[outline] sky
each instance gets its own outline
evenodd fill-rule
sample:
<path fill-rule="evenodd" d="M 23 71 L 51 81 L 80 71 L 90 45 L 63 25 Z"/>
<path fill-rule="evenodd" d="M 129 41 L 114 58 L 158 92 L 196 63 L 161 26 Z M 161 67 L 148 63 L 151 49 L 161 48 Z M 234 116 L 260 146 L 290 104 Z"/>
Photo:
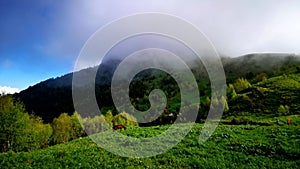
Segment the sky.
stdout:
<path fill-rule="evenodd" d="M 235 57 L 251 53 L 271 52 L 276 53 L 300 53 L 300 1 L 296 0 L 242 0 L 164 0 L 87 0 L 6 0 L 0 0 L 0 90 L 6 92 L 17 92 L 46 79 L 61 76 L 72 71 L 77 58 L 84 44 L 93 33 L 105 25 L 119 18 L 137 13 L 152 12 L 170 14 L 184 19 L 198 27 L 211 41 L 219 53 L 228 56 Z"/>

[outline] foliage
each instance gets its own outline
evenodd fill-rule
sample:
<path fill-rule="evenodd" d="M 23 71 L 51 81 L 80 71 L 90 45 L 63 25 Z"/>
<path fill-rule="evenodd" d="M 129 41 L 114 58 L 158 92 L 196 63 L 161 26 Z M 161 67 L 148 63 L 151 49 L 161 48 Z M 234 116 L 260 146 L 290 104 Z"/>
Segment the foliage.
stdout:
<path fill-rule="evenodd" d="M 289 110 L 289 106 L 285 105 L 286 106 L 280 105 L 278 109 L 279 116 L 284 115 L 288 115 L 290 113 Z"/>
<path fill-rule="evenodd" d="M 80 120 L 83 118 L 76 112 L 75 111 L 71 117 L 70 117 L 72 122 L 72 126 L 71 139 L 75 139 L 81 137 L 85 134 L 84 131 L 84 130 L 81 124 L 80 125 Z"/>
<path fill-rule="evenodd" d="M 108 111 L 107 111 L 104 117 L 106 121 L 109 125 L 109 126 L 113 126 L 113 115 L 111 110 L 110 110 Z"/>
<path fill-rule="evenodd" d="M 27 121 L 30 125 L 28 127 L 23 129 L 23 135 L 17 137 L 16 140 L 17 147 L 13 150 L 16 151 L 27 151 L 34 150 L 47 147 L 49 143 L 51 135 L 52 135 L 52 129 L 50 125 L 51 124 L 43 124 L 42 118 L 31 115 L 30 117 L 28 114 L 25 114 L 23 121 Z"/>
<path fill-rule="evenodd" d="M 113 120 L 113 124 L 116 125 L 123 124 L 121 125 L 130 126 L 138 126 L 138 125 L 137 121 L 135 117 L 125 112 L 123 112 L 119 114 L 115 116 L 114 116 Z"/>
<path fill-rule="evenodd" d="M 31 146 L 31 150 L 35 149 L 44 148 L 48 145 L 50 141 L 50 137 L 51 137 L 53 132 L 52 128 L 50 124 L 43 124 L 42 118 L 38 117 L 31 116 L 30 121 L 31 119 L 30 128 L 30 133 L 32 142 L 30 143 L 35 144 Z M 35 148 L 32 148 L 33 147 Z"/>
<path fill-rule="evenodd" d="M 299 58 L 294 55 L 286 54 L 252 54 L 234 58 L 222 58 L 222 61 L 226 75 L 226 83 L 233 84 L 239 78 L 246 78 L 253 86 L 256 85 L 266 88 L 278 88 L 274 93 L 283 92 L 283 90 L 290 90 L 292 85 L 297 85 L 297 79 L 290 84 L 281 82 L 280 89 L 276 83 L 272 83 L 268 84 L 264 82 L 271 82 L 270 79 L 286 74 L 289 80 L 291 74 L 299 74 Z M 41 117 L 45 123 L 51 123 L 55 117 L 58 117 L 62 112 L 66 112 L 70 115 L 75 111 L 72 99 L 72 74 L 68 74 L 57 78 L 50 79 L 35 85 L 13 96 L 19 99 L 26 105 L 26 110 L 30 113 L 34 112 L 34 114 Z M 180 92 L 175 80 L 167 73 L 150 69 L 142 72 L 136 75 L 130 84 L 129 96 L 135 108 L 141 111 L 149 109 L 150 105 L 148 95 L 154 89 L 162 89 L 168 98 L 167 107 L 170 113 L 176 114 L 180 108 Z M 89 74 L 97 72 L 95 92 L 99 109 L 104 112 L 108 110 L 112 110 L 114 116 L 117 112 L 112 101 L 110 86 L 111 78 L 115 69 L 121 60 L 107 60 L 111 63 L 99 67 L 89 68 L 75 73 L 81 74 L 84 77 Z M 202 104 L 206 97 L 210 97 L 210 82 L 205 67 L 197 62 L 192 62 L 191 68 L 196 77 L 199 88 Z M 261 108 L 262 113 L 266 109 L 275 112 L 280 104 L 285 105 L 289 105 L 292 113 L 296 108 L 288 103 L 278 103 L 281 98 L 276 98 L 276 102 L 268 98 L 262 102 L 259 101 L 264 99 L 258 98 L 258 101 L 257 110 L 253 110 L 254 112 Z M 83 79 L 80 92 L 86 92 L 87 85 Z M 82 100 L 82 105 L 86 105 L 85 108 L 89 107 L 90 101 L 88 98 Z M 263 108 L 263 102 L 274 102 L 274 105 Z M 159 119 L 155 122 L 148 125 L 157 125 L 161 124 Z M 169 119 L 162 119 L 166 123 L 170 123 Z M 232 96 L 228 95 L 229 103 Z M 236 93 L 240 94 L 238 90 L 234 89 Z M 121 92 L 120 97 L 125 96 Z M 255 101 L 250 95 L 250 99 Z M 206 112 L 201 110 L 201 114 Z M 236 94 L 232 93 L 233 97 Z M 261 84 L 256 84 L 261 82 Z"/>
<path fill-rule="evenodd" d="M 4 152 L 6 151 L 18 149 L 18 145 L 16 143 L 16 139 L 21 137 L 24 133 L 24 129 L 28 127 L 29 125 L 29 120 L 28 115 L 26 116 L 24 106 L 19 102 L 14 101 L 12 97 L 9 95 L 5 95 L 0 97 L 0 141 L 1 151 Z"/>
<path fill-rule="evenodd" d="M 221 98 L 221 99 L 224 105 L 224 112 L 228 112 L 229 110 L 229 108 L 227 100 L 223 95 Z"/>
<path fill-rule="evenodd" d="M 232 84 L 228 84 L 230 85 L 227 87 L 227 97 L 229 97 L 229 99 L 234 99 L 237 95 L 236 91 L 235 90 L 233 85 Z"/>
<path fill-rule="evenodd" d="M 266 73 L 261 73 L 257 75 L 253 80 L 254 83 L 257 83 L 258 82 L 267 80 L 268 76 Z"/>
<path fill-rule="evenodd" d="M 22 103 L 14 101 L 11 96 L 6 95 L 0 97 L 0 121 L 1 119 L 0 128 L 0 134 L 1 146 L 2 152 L 9 151 L 9 150 L 16 151 L 28 151 L 37 149 L 44 148 L 48 145 L 50 136 L 52 135 L 52 127 L 48 124 L 43 124 L 42 118 L 31 115 L 30 116 L 26 113 Z"/>
<path fill-rule="evenodd" d="M 63 113 L 57 118 L 55 118 L 51 124 L 51 125 L 53 129 L 53 133 L 52 138 L 54 143 L 62 143 L 66 142 L 70 140 L 73 134 L 73 123 L 71 117 L 69 116 L 65 113 Z"/>
<path fill-rule="evenodd" d="M 94 116 L 93 118 L 89 117 L 87 117 L 83 119 L 82 118 L 82 122 L 84 127 L 85 132 L 89 135 L 101 132 L 102 131 L 104 131 L 108 129 L 109 125 L 105 122 L 105 118 L 102 117 L 104 116 Z"/>
<path fill-rule="evenodd" d="M 101 148 L 87 137 L 51 147 L 44 150 L 16 153 L 11 152 L 0 154 L 0 168 L 298 168 L 300 165 L 299 155 L 300 156 L 299 138 L 300 132 L 299 127 L 286 125 L 282 126 L 234 125 L 219 125 L 215 132 L 206 142 L 201 145 L 198 144 L 199 135 L 203 127 L 201 124 L 196 124 L 186 137 L 178 144 L 175 147 L 164 153 L 153 157 L 145 158 L 130 158 L 117 156 Z M 121 133 L 134 137 L 151 137 L 164 132 L 170 126 L 155 126 L 146 128 L 136 127 L 131 127 Z M 169 141 L 173 141 L 171 137 Z M 125 144 L 121 141 L 120 144 Z"/>
<path fill-rule="evenodd" d="M 239 92 L 252 86 L 251 85 L 248 81 L 249 80 L 242 78 L 238 78 L 240 79 L 237 79 L 233 85 L 236 92 Z"/>

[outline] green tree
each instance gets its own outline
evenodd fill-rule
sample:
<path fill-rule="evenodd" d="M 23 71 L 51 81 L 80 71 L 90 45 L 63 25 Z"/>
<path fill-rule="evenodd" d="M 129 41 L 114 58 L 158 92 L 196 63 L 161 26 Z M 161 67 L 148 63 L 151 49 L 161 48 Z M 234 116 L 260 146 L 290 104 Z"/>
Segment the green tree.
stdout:
<path fill-rule="evenodd" d="M 268 80 L 267 79 L 268 77 L 266 73 L 261 73 L 257 75 L 254 79 L 255 84 L 257 82 Z"/>
<path fill-rule="evenodd" d="M 228 112 L 229 110 L 229 108 L 227 100 L 223 95 L 221 98 L 224 105 L 224 112 Z"/>
<path fill-rule="evenodd" d="M 248 79 L 240 78 L 238 79 L 237 79 L 233 85 L 235 90 L 237 91 L 235 92 L 239 92 L 252 86 L 251 85 L 247 80 Z"/>
<path fill-rule="evenodd" d="M 52 138 L 55 144 L 56 143 L 63 143 L 68 141 L 72 136 L 73 132 L 74 132 L 72 127 L 73 123 L 71 118 L 68 114 L 64 113 L 59 116 L 59 117 L 54 119 L 51 125 L 53 130 L 53 133 Z"/>
<path fill-rule="evenodd" d="M 83 128 L 81 124 L 80 125 L 80 121 L 82 121 L 82 117 L 76 112 L 75 111 L 71 117 L 70 116 L 72 123 L 72 128 L 71 139 L 75 139 L 80 137 L 84 135 L 85 133 Z"/>
<path fill-rule="evenodd" d="M 106 113 L 104 117 L 107 123 L 111 126 L 113 125 L 113 118 L 114 118 L 111 110 L 110 110 L 107 112 Z"/>
<path fill-rule="evenodd" d="M 209 109 L 211 102 L 211 101 L 209 97 L 206 97 L 205 101 L 203 105 L 205 106 L 203 107 L 208 107 Z"/>
<path fill-rule="evenodd" d="M 36 149 L 41 148 L 45 148 L 48 144 L 50 141 L 51 135 L 52 137 L 53 132 L 52 128 L 50 124 L 43 124 L 43 122 L 41 118 L 39 117 L 31 116 L 30 121 L 30 134 L 32 137 L 33 142 L 31 147 Z"/>
<path fill-rule="evenodd" d="M 16 137 L 17 138 L 15 142 L 15 151 L 28 151 L 37 149 L 41 148 L 45 148 L 48 144 L 50 140 L 50 138 L 52 134 L 52 129 L 50 125 L 51 124 L 43 124 L 42 118 L 31 115 L 25 114 L 23 121 L 25 121 L 29 123 L 28 127 L 23 129 L 23 134 Z"/>
<path fill-rule="evenodd" d="M 233 99 L 237 97 L 237 95 L 233 85 L 232 84 L 229 84 L 228 88 L 227 86 L 227 96 L 230 98 L 228 99 Z"/>
<path fill-rule="evenodd" d="M 2 95 L 0 98 L 0 144 L 2 152 L 13 150 L 16 145 L 16 141 L 17 137 L 22 136 L 24 133 L 24 129 L 28 127 L 29 125 L 29 121 L 26 115 L 24 107 L 20 102 L 14 101 L 12 97 L 9 95 Z"/>

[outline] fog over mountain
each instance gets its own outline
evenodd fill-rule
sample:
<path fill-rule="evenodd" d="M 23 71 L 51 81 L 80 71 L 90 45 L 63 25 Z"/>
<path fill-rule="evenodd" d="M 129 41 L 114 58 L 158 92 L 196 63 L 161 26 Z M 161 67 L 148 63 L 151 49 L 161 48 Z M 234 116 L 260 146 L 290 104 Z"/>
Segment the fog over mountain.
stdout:
<path fill-rule="evenodd" d="M 26 106 L 28 112 L 41 116 L 46 122 L 50 122 L 53 118 L 58 116 L 60 113 L 65 112 L 72 114 L 74 111 L 72 96 L 72 80 L 73 72 L 56 78 L 52 78 L 39 83 L 24 90 L 14 96 L 21 100 Z M 227 79 L 227 83 L 231 83 L 238 77 L 252 78 L 256 75 L 263 72 L 270 72 L 281 69 L 281 67 L 290 65 L 299 64 L 300 62 L 299 56 L 294 54 L 269 54 L 266 53 L 262 54 L 251 54 L 235 58 L 226 57 L 222 57 L 222 60 Z M 107 105 L 113 105 L 110 92 L 110 87 L 113 74 L 115 70 L 121 61 L 120 57 L 116 57 L 113 59 L 105 59 L 100 66 L 91 67 L 75 72 L 81 79 L 80 83 L 74 85 L 84 93 L 86 87 L 90 88 L 94 84 L 88 84 L 86 78 L 96 72 L 95 91 L 100 108 Z M 201 81 L 207 81 L 207 74 L 205 68 L 201 62 L 196 60 L 197 64 L 189 64 L 195 76 L 195 78 Z M 148 76 L 155 72 L 151 70 L 140 73 L 135 77 L 135 81 L 139 81 L 144 77 Z M 88 97 L 87 100 L 82 100 L 82 104 L 88 104 L 89 102 Z M 134 67 L 134 59 L 131 66 L 130 63 L 127 68 Z M 189 63 L 193 63 L 191 59 Z"/>

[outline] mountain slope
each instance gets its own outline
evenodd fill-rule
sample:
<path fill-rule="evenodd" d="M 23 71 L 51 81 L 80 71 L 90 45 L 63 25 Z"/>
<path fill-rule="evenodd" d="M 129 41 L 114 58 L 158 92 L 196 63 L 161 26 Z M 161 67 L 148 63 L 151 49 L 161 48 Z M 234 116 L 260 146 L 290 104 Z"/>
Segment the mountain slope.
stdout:
<path fill-rule="evenodd" d="M 63 112 L 70 114 L 74 112 L 72 97 L 72 73 L 57 78 L 44 81 L 14 95 L 24 103 L 27 111 L 43 118 L 44 122 L 51 122 L 56 117 Z M 266 73 L 270 77 L 277 76 L 283 74 L 290 67 L 300 64 L 299 56 L 288 54 L 252 54 L 234 58 L 222 58 L 228 84 L 231 83 L 240 77 L 244 77 L 250 80 L 262 72 Z M 175 82 L 168 74 L 152 70 L 150 71 L 145 71 L 139 74 L 132 83 L 130 92 L 131 94 L 133 104 L 142 110 L 146 110 L 150 105 L 147 97 L 150 91 L 155 88 L 162 88 L 170 98 L 168 107 L 171 113 L 178 112 L 177 108 L 181 106 L 176 103 L 180 102 L 180 95 Z M 109 60 L 98 67 L 85 69 L 77 72 L 82 78 L 82 83 L 78 87 L 82 88 L 83 93 L 87 84 L 85 84 L 85 77 L 91 73 L 97 71 L 96 82 L 96 93 L 97 99 L 100 109 L 104 112 L 109 109 L 114 109 L 114 105 L 111 98 L 110 91 L 110 83 L 114 71 L 120 62 L 120 60 Z M 201 89 L 202 102 L 210 94 L 209 83 L 206 72 L 205 73 L 202 65 L 198 67 L 193 67 L 193 72 L 198 75 L 198 84 Z M 84 100 L 85 104 L 88 105 L 89 100 Z"/>

